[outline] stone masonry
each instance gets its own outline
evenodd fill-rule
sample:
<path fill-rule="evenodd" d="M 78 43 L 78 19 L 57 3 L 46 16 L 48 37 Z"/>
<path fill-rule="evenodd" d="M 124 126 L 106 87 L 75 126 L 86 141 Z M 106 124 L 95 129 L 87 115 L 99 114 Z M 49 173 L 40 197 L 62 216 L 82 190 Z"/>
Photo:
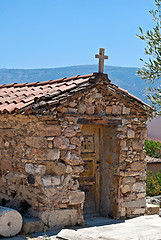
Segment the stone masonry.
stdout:
<path fill-rule="evenodd" d="M 109 199 L 111 203 L 111 208 L 108 213 L 116 218 L 124 218 L 137 216 L 145 213 L 145 193 L 146 189 L 145 184 L 145 168 L 146 164 L 143 146 L 147 134 L 146 125 L 147 115 L 144 104 L 133 101 L 125 95 L 120 94 L 119 89 L 110 84 L 106 76 L 103 79 L 97 82 L 94 86 L 83 92 L 79 92 L 65 99 L 60 100 L 55 103 L 46 104 L 44 100 L 34 104 L 27 114 L 0 114 L 0 199 L 1 205 L 14 208 L 22 212 L 26 211 L 29 215 L 40 217 L 46 225 L 51 227 L 61 225 L 83 224 L 83 205 L 85 198 L 84 192 L 80 191 L 78 177 L 83 172 L 82 161 L 80 154 L 83 137 L 81 130 L 82 125 L 79 120 L 83 118 L 93 123 L 98 121 L 99 124 L 110 126 L 119 119 L 119 123 L 115 125 L 115 137 L 111 138 L 114 145 L 117 145 L 117 159 L 114 151 L 105 156 L 106 162 L 104 163 L 109 170 L 109 174 L 112 184 L 109 188 Z"/>

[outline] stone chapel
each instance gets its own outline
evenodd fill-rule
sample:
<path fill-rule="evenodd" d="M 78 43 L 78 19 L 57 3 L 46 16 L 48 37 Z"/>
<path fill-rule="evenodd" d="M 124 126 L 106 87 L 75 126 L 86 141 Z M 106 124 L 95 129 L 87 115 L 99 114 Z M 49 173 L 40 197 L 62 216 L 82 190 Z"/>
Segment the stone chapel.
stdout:
<path fill-rule="evenodd" d="M 145 168 L 146 164 L 145 155 L 143 148 L 145 139 L 147 135 L 146 123 L 147 117 L 147 111 L 151 108 L 139 99 L 109 81 L 108 75 L 103 73 L 104 52 L 100 49 L 100 54 L 95 56 L 100 60 L 98 73 L 55 80 L 20 84 L 0 85 L 0 205 L 14 208 L 31 216 L 38 217 L 45 225 L 52 227 L 64 225 L 84 224 L 84 214 L 99 214 L 103 216 L 111 216 L 118 219 L 137 216 L 145 213 L 146 175 Z"/>

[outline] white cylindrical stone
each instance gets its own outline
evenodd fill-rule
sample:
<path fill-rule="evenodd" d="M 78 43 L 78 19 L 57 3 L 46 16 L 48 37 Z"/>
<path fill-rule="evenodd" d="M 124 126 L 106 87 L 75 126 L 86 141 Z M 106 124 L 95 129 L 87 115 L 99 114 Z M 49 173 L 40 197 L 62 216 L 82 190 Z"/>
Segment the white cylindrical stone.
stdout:
<path fill-rule="evenodd" d="M 0 205 L 0 235 L 4 237 L 9 237 L 14 236 L 19 233 L 22 227 L 22 218 L 21 214 L 17 211 L 10 208 L 2 207 Z"/>

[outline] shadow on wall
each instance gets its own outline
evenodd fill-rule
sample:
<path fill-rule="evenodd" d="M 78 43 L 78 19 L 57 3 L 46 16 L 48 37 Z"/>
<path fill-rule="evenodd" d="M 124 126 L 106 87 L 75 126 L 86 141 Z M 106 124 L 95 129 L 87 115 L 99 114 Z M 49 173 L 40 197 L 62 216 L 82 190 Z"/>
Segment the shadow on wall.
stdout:
<path fill-rule="evenodd" d="M 151 120 L 152 121 L 147 121 L 148 137 L 151 137 L 156 139 L 161 140 L 161 117 L 157 117 Z"/>

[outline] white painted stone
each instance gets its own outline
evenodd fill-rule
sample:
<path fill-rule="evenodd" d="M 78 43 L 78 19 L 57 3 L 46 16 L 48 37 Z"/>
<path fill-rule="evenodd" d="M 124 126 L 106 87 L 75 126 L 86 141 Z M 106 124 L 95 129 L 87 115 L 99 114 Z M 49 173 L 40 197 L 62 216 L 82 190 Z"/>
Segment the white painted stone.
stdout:
<path fill-rule="evenodd" d="M 0 205 L 0 235 L 4 237 L 9 237 L 14 236 L 19 233 L 22 227 L 22 217 L 19 212 L 10 208 L 2 207 Z"/>

